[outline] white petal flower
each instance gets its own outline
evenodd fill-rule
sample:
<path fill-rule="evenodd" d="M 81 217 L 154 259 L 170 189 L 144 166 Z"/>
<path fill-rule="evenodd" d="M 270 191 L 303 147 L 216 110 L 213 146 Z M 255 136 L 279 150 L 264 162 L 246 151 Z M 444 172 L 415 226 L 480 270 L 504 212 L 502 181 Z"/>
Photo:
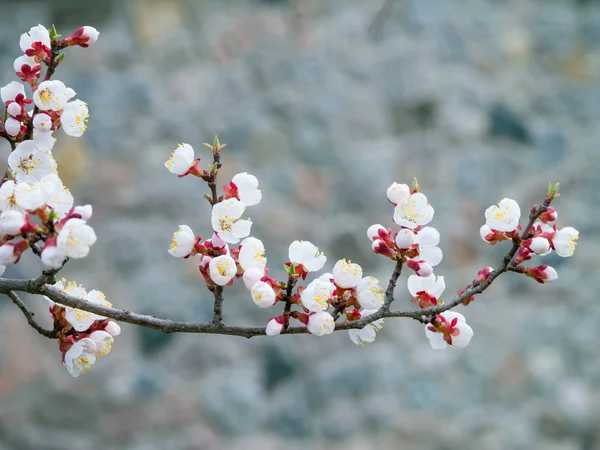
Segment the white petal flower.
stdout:
<path fill-rule="evenodd" d="M 322 252 L 319 252 L 318 248 L 308 241 L 294 241 L 289 248 L 289 258 L 291 263 L 298 264 L 302 264 L 302 265 L 306 271 L 311 272 L 321 270 L 326 261 L 326 258 Z"/>
<path fill-rule="evenodd" d="M 86 103 L 80 100 L 75 100 L 65 105 L 64 110 L 60 117 L 61 125 L 66 134 L 74 137 L 78 137 L 82 136 L 86 129 L 89 116 L 88 107 Z"/>
<path fill-rule="evenodd" d="M 342 259 L 336 263 L 333 269 L 333 277 L 336 285 L 341 288 L 347 289 L 356 287 L 358 285 L 362 278 L 363 271 L 360 265 Z"/>
<path fill-rule="evenodd" d="M 55 190 L 53 194 L 50 198 L 46 203 L 49 207 L 51 207 L 59 219 L 66 217 L 67 213 L 72 209 L 74 201 L 73 195 L 70 192 L 68 188 L 63 185 L 62 181 L 58 180 L 60 181 L 60 186 Z M 42 184 L 44 181 L 42 179 Z"/>
<path fill-rule="evenodd" d="M 266 334 L 269 336 L 274 336 L 278 335 L 282 332 L 284 327 L 283 320 L 280 316 L 275 318 L 271 318 L 268 323 L 266 329 Z"/>
<path fill-rule="evenodd" d="M 38 43 L 40 44 L 49 50 L 51 46 L 51 41 L 49 35 L 49 31 L 43 25 L 39 24 L 39 25 L 32 27 L 27 33 L 23 33 L 20 38 L 20 47 L 23 52 L 26 52 L 31 49 L 34 48 L 34 44 Z"/>
<path fill-rule="evenodd" d="M 379 238 L 379 232 L 382 231 L 387 234 L 387 229 L 380 224 L 375 224 L 370 226 L 367 230 L 367 235 L 370 240 L 373 241 Z"/>
<path fill-rule="evenodd" d="M 0 97 L 3 103 L 5 104 L 10 101 L 15 101 L 16 97 L 20 95 L 24 98 L 25 96 L 25 90 L 23 84 L 13 81 L 8 84 L 0 89 Z"/>
<path fill-rule="evenodd" d="M 430 341 L 432 348 L 439 350 L 444 349 L 449 345 L 455 348 L 463 348 L 468 345 L 473 335 L 473 329 L 467 324 L 463 315 L 452 311 L 447 311 L 437 316 L 440 327 L 439 331 L 430 325 L 426 325 L 425 330 L 426 335 Z"/>
<path fill-rule="evenodd" d="M 415 234 L 411 229 L 402 228 L 397 234 L 395 241 L 399 249 L 403 250 L 411 248 L 415 241 Z"/>
<path fill-rule="evenodd" d="M 443 255 L 442 250 L 437 245 L 439 244 L 440 236 L 439 232 L 434 227 L 424 227 L 414 236 L 414 240 L 418 244 L 419 256 L 415 259 L 423 261 L 433 267 L 437 265 L 441 262 Z"/>
<path fill-rule="evenodd" d="M 97 239 L 95 232 L 84 220 L 74 218 L 67 221 L 60 232 L 57 239 L 57 246 L 65 251 L 68 257 L 77 259 L 85 257 L 89 254 L 90 248 L 96 241 Z"/>
<path fill-rule="evenodd" d="M 189 255 L 192 251 L 194 247 L 196 241 L 196 237 L 190 227 L 186 225 L 179 225 L 179 229 L 174 233 L 170 247 L 168 251 L 172 256 L 179 257 L 185 257 Z"/>
<path fill-rule="evenodd" d="M 16 58 L 13 64 L 14 69 L 17 74 L 21 73 L 23 69 L 23 66 L 28 66 L 31 70 L 37 66 L 38 70 L 42 67 L 33 59 L 35 58 L 25 55 L 19 56 L 21 57 Z"/>
<path fill-rule="evenodd" d="M 15 210 L 8 210 L 3 212 L 0 216 L 0 229 L 3 235 L 16 235 L 20 234 L 22 227 L 26 224 L 26 220 L 25 216 L 21 211 Z"/>
<path fill-rule="evenodd" d="M 401 200 L 396 206 L 393 219 L 400 226 L 413 229 L 419 226 L 425 225 L 432 220 L 434 213 L 434 209 L 427 203 L 427 199 L 425 195 L 421 193 L 414 193 L 407 199 Z"/>
<path fill-rule="evenodd" d="M 331 334 L 335 328 L 335 324 L 332 316 L 328 313 L 324 311 L 320 311 L 313 313 L 309 316 L 307 325 L 308 331 L 312 334 L 316 336 L 321 336 Z"/>
<path fill-rule="evenodd" d="M 486 224 L 493 230 L 504 232 L 510 232 L 515 230 L 518 226 L 521 212 L 520 213 L 520 208 L 516 201 L 504 197 L 497 205 L 490 206 L 485 212 Z"/>
<path fill-rule="evenodd" d="M 244 172 L 236 174 L 232 179 L 232 182 L 236 185 L 240 201 L 247 207 L 256 205 L 262 200 L 262 194 L 260 189 L 258 189 L 258 179 L 253 175 Z"/>
<path fill-rule="evenodd" d="M 270 307 L 274 305 L 276 300 L 276 295 L 272 287 L 268 283 L 261 281 L 256 282 L 251 290 L 251 295 L 253 300 L 255 304 L 261 308 L 265 308 Z"/>
<path fill-rule="evenodd" d="M 8 117 L 4 124 L 4 128 L 7 134 L 14 137 L 15 136 L 19 135 L 21 131 L 21 122 L 11 117 Z"/>
<path fill-rule="evenodd" d="M 34 211 L 49 203 L 54 194 L 62 187 L 62 183 L 56 174 L 48 174 L 41 181 L 30 184 L 25 182 L 17 183 L 14 192 L 15 200 L 20 207 L 28 211 Z"/>
<path fill-rule="evenodd" d="M 266 257 L 264 256 L 265 250 L 263 243 L 259 239 L 252 237 L 248 237 L 242 241 L 238 259 L 239 263 L 244 271 L 246 271 L 251 268 L 255 268 L 264 271 L 267 261 Z"/>
<path fill-rule="evenodd" d="M 384 292 L 380 282 L 378 279 L 372 276 L 368 276 L 361 280 L 357 287 L 357 299 L 362 307 L 367 310 L 378 310 L 384 304 Z"/>
<path fill-rule="evenodd" d="M 224 241 L 233 244 L 239 242 L 241 238 L 247 237 L 250 233 L 252 223 L 250 219 L 242 220 L 240 219 L 246 208 L 243 203 L 235 198 L 232 198 L 222 201 L 213 206 L 211 218 L 211 223 L 214 229 Z"/>
<path fill-rule="evenodd" d="M 91 333 L 89 337 L 95 343 L 96 347 L 94 353 L 97 357 L 104 356 L 108 355 L 114 342 L 113 336 L 105 331 L 98 330 Z"/>
<path fill-rule="evenodd" d="M 429 275 L 431 276 L 425 277 L 414 275 L 410 275 L 407 283 L 409 292 L 414 296 L 416 296 L 420 293 L 425 292 L 436 299 L 440 298 L 445 288 L 444 276 Z"/>
<path fill-rule="evenodd" d="M 550 247 L 550 243 L 547 238 L 539 237 L 535 237 L 531 240 L 531 244 L 529 245 L 529 249 L 533 252 L 538 255 L 546 255 L 551 251 Z"/>
<path fill-rule="evenodd" d="M 47 245 L 42 251 L 41 256 L 41 260 L 45 267 L 53 269 L 60 269 L 63 265 L 64 261 L 66 257 L 66 253 L 64 249 L 53 246 Z"/>
<path fill-rule="evenodd" d="M 69 100 L 76 95 L 75 91 L 67 87 L 60 80 L 47 80 L 39 84 L 37 89 L 33 95 L 33 99 L 36 106 L 42 111 L 59 111 L 65 108 L 66 105 Z"/>
<path fill-rule="evenodd" d="M 301 294 L 302 305 L 310 311 L 316 312 L 328 309 L 329 305 L 329 301 L 336 289 L 333 283 L 320 279 L 315 279 L 305 287 Z"/>
<path fill-rule="evenodd" d="M 87 204 L 89 205 L 77 206 L 75 207 L 73 213 L 76 214 L 80 215 L 82 219 L 88 221 L 92 216 L 93 210 L 92 205 Z"/>
<path fill-rule="evenodd" d="M 575 229 L 571 227 L 566 227 L 556 232 L 552 240 L 553 245 L 557 254 L 562 257 L 569 257 L 573 255 L 576 248 L 579 232 Z"/>
<path fill-rule="evenodd" d="M 389 201 L 395 205 L 400 203 L 409 199 L 410 195 L 410 189 L 408 185 L 404 184 L 399 184 L 395 182 L 387 189 L 386 195 Z"/>
<path fill-rule="evenodd" d="M 179 145 L 173 152 L 171 157 L 164 164 L 169 171 L 179 176 L 183 176 L 194 164 L 196 160 L 194 158 L 194 150 L 191 145 L 184 143 Z"/>
<path fill-rule="evenodd" d="M 8 244 L 4 244 L 0 246 L 0 265 L 5 266 L 14 264 L 18 260 L 18 256 L 15 252 L 15 246 Z"/>
<path fill-rule="evenodd" d="M 47 114 L 43 113 L 39 113 L 34 116 L 33 121 L 34 130 L 38 131 L 36 132 L 46 133 L 50 131 L 53 125 L 51 117 Z"/>
<path fill-rule="evenodd" d="M 105 326 L 105 331 L 109 333 L 112 336 L 116 336 L 120 335 L 121 331 L 120 327 L 116 322 L 112 321 L 108 321 L 106 325 Z"/>
<path fill-rule="evenodd" d="M 64 364 L 70 374 L 74 377 L 76 377 L 89 371 L 96 361 L 95 351 L 96 353 L 96 345 L 94 341 L 89 338 L 83 338 L 78 341 L 65 353 L 64 360 Z"/>
<path fill-rule="evenodd" d="M 104 320 L 106 317 L 100 315 L 75 308 L 69 307 L 65 307 L 65 319 L 71 324 L 75 330 L 82 332 L 88 330 L 93 323 L 97 320 Z M 86 294 L 84 288 L 73 283 L 68 283 L 63 290 L 68 294 L 75 297 L 86 300 L 86 301 L 104 306 L 110 307 L 113 305 L 106 300 L 106 296 L 102 292 L 97 290 L 93 290 Z"/>
<path fill-rule="evenodd" d="M 237 272 L 237 267 L 233 258 L 228 255 L 222 255 L 212 259 L 209 264 L 209 271 L 212 281 L 219 286 L 223 286 L 230 282 Z"/>
<path fill-rule="evenodd" d="M 32 140 L 27 140 L 18 144 L 13 152 L 8 156 L 8 164 L 17 182 L 21 182 L 32 183 L 40 180 L 48 174 L 57 173 L 57 165 L 50 150 L 40 146 L 38 141 Z"/>
<path fill-rule="evenodd" d="M 381 330 L 384 322 L 382 318 L 371 323 L 360 329 L 353 329 L 349 330 L 349 336 L 352 342 L 358 345 L 363 345 L 366 343 L 371 343 L 375 340 L 376 336 L 376 332 Z M 373 314 L 377 312 L 377 310 L 370 310 L 364 309 L 360 311 L 361 318 L 366 317 Z"/>
<path fill-rule="evenodd" d="M 18 209 L 20 210 L 23 209 L 19 206 L 15 196 L 15 190 L 16 184 L 14 180 L 6 180 L 0 187 L 0 210 L 4 211 L 10 209 Z"/>
<path fill-rule="evenodd" d="M 264 275 L 264 271 L 257 268 L 250 268 L 244 272 L 243 276 L 243 280 L 245 285 L 248 290 L 252 289 L 254 285 L 262 279 Z"/>

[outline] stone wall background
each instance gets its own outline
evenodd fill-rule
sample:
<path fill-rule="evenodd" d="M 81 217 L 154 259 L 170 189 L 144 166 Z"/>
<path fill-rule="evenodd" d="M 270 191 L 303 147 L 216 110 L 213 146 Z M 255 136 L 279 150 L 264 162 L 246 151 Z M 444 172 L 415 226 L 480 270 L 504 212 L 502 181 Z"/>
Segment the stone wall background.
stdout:
<path fill-rule="evenodd" d="M 101 360 L 91 373 L 74 381 L 60 365 L 56 345 L 34 334 L 11 303 L 0 302 L 0 449 L 334 449 L 501 449 L 591 450 L 600 448 L 600 353 L 597 349 L 600 308 L 597 304 L 600 165 L 600 2 L 589 0 L 393 0 L 380 12 L 382 1 L 334 0 L 251 0 L 7 1 L 0 1 L 0 63 L 3 85 L 14 79 L 11 62 L 19 55 L 18 36 L 33 25 L 54 23 L 64 35 L 83 23 L 98 27 L 102 37 L 90 51 L 72 50 L 57 75 L 90 104 L 90 125 L 83 139 L 61 137 L 55 151 L 63 178 L 80 204 L 92 203 L 98 240 L 89 258 L 67 266 L 63 276 L 103 290 L 116 306 L 178 319 L 207 320 L 213 307 L 195 266 L 170 257 L 165 250 L 178 223 L 187 223 L 203 236 L 209 235 L 208 208 L 197 180 L 173 178 L 161 165 L 178 142 L 189 142 L 198 149 L 216 133 L 226 142 L 224 177 L 244 170 L 259 176 L 265 200 L 251 211 L 253 234 L 268 243 L 269 266 L 278 274 L 290 241 L 297 238 L 315 241 L 333 262 L 344 256 L 361 263 L 365 271 L 386 280 L 392 266 L 371 253 L 364 231 L 372 223 L 392 224 L 384 192 L 391 181 L 408 182 L 416 175 L 437 212 L 432 225 L 441 230 L 445 260 L 435 273 L 447 276 L 448 293 L 457 292 L 482 266 L 498 264 L 504 250 L 488 248 L 477 236 L 485 207 L 505 196 L 517 199 L 524 210 L 544 195 L 548 181 L 561 181 L 560 223 L 580 229 L 580 245 L 573 259 L 547 258 L 559 271 L 559 281 L 547 287 L 508 274 L 466 311 L 476 336 L 465 351 L 431 351 L 421 325 L 404 320 L 388 321 L 372 346 L 356 348 L 343 332 L 321 339 L 308 336 L 245 340 L 231 337 L 167 335 L 126 325 L 109 358 Z M 270 314 L 256 309 L 243 289 L 234 286 L 227 295 L 226 319 L 261 325 Z M 6 275 L 28 277 L 40 272 L 40 263 L 31 257 Z M 45 303 L 33 298 L 28 301 L 43 316 Z"/>

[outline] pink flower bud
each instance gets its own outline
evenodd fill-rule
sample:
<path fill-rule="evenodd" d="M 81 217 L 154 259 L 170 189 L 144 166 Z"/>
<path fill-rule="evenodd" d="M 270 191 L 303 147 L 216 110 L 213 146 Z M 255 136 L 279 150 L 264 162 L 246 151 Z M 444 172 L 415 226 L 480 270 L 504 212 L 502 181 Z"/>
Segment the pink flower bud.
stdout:
<path fill-rule="evenodd" d="M 494 269 L 491 267 L 485 267 L 478 272 L 476 279 L 477 281 L 482 282 L 488 279 L 490 275 L 493 271 Z"/>
<path fill-rule="evenodd" d="M 550 206 L 551 207 L 548 207 L 546 211 L 539 216 L 538 219 L 539 220 L 544 223 L 551 223 L 556 221 L 557 219 L 557 214 L 556 209 Z"/>
<path fill-rule="evenodd" d="M 415 272 L 415 274 L 421 277 L 429 277 L 433 272 L 432 267 L 424 261 L 408 260 L 406 265 Z"/>
<path fill-rule="evenodd" d="M 530 277 L 534 279 L 539 283 L 548 283 L 553 281 L 557 279 L 558 277 L 556 270 L 552 267 L 548 265 L 544 264 L 539 266 L 525 269 L 525 274 Z"/>
<path fill-rule="evenodd" d="M 65 39 L 65 42 L 70 46 L 78 45 L 85 48 L 92 44 L 96 42 L 99 36 L 99 32 L 93 27 L 89 26 L 84 26 L 79 28 L 72 34 Z"/>
<path fill-rule="evenodd" d="M 532 252 L 538 255 L 544 255 L 550 251 L 550 242 L 546 238 L 542 237 L 535 237 L 530 239 L 527 245 Z"/>
<path fill-rule="evenodd" d="M 394 253 L 384 241 L 380 239 L 376 239 L 378 240 L 373 241 L 372 246 L 373 251 L 377 254 L 380 254 L 389 257 L 393 257 Z"/>
<path fill-rule="evenodd" d="M 273 336 L 278 335 L 283 331 L 284 325 L 284 318 L 283 316 L 279 316 L 277 317 L 271 318 L 268 323 L 266 329 L 266 334 L 269 336 Z"/>
<path fill-rule="evenodd" d="M 518 265 L 532 258 L 533 253 L 529 248 L 525 247 L 521 247 L 515 258 L 512 262 L 516 265 Z"/>

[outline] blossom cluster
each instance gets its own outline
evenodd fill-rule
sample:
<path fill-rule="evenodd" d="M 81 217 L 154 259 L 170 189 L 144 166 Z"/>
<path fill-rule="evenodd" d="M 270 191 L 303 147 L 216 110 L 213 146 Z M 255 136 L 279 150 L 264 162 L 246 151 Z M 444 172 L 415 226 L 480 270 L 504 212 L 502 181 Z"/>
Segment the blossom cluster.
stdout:
<path fill-rule="evenodd" d="M 54 329 L 58 331 L 58 341 L 62 356 L 62 362 L 72 376 L 76 377 L 90 370 L 98 358 L 105 356 L 110 352 L 115 336 L 120 335 L 120 328 L 116 322 L 108 320 L 102 316 L 78 309 L 58 304 L 46 297 L 50 305 L 49 309 L 54 322 Z M 101 291 L 95 290 L 87 291 L 82 285 L 62 279 L 54 285 L 63 292 L 73 297 L 104 306 L 112 306 Z"/>
<path fill-rule="evenodd" d="M 0 97 L 4 107 L 3 118 L 0 122 L 0 136 L 9 141 L 12 151 L 8 158 L 8 167 L 0 188 L 0 275 L 4 272 L 6 266 L 17 263 L 24 252 L 30 249 L 39 256 L 46 269 L 59 270 L 69 258 L 76 259 L 86 257 L 97 238 L 93 228 L 88 225 L 92 212 L 92 205 L 75 206 L 73 196 L 59 177 L 57 164 L 52 152 L 56 139 L 53 134 L 62 128 L 67 135 L 78 137 L 83 135 L 89 117 L 87 103 L 75 98 L 76 92 L 60 81 L 50 79 L 65 55 L 59 51 L 74 45 L 86 47 L 95 42 L 100 34 L 92 27 L 82 27 L 63 40 L 53 27 L 49 30 L 42 25 L 37 25 L 21 35 L 19 44 L 23 54 L 14 60 L 14 70 L 21 82 L 13 81 L 0 88 Z M 106 323 L 82 327 L 77 315 L 91 317 L 88 313 L 68 308 L 53 304 L 50 309 L 55 321 L 62 331 L 59 335 L 59 342 L 65 364 L 72 375 L 76 376 L 86 370 L 74 362 L 78 353 L 82 362 L 95 341 L 100 352 L 107 352 Z M 97 290 L 81 297 L 92 302 Z M 26 84 L 33 94 L 27 98 Z M 116 323 L 107 327 L 114 331 Z M 89 330 L 89 336 L 80 333 Z M 43 66 L 47 68 L 42 78 Z M 71 293 L 71 288 L 64 290 Z"/>

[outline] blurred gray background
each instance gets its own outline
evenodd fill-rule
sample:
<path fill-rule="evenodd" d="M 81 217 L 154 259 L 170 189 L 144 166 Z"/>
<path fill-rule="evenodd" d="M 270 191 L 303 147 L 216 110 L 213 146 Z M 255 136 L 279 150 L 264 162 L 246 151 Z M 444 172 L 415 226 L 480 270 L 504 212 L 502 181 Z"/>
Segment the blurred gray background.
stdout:
<path fill-rule="evenodd" d="M 295 239 L 310 239 L 327 253 L 329 271 L 337 258 L 348 257 L 385 281 L 393 264 L 372 254 L 364 231 L 371 223 L 393 224 L 384 189 L 393 181 L 409 183 L 415 175 L 437 212 L 431 224 L 441 230 L 445 259 L 435 272 L 446 277 L 448 298 L 472 280 L 481 266 L 498 264 L 507 247 L 489 248 L 478 236 L 485 208 L 506 196 L 517 199 L 524 211 L 543 198 L 548 182 L 560 182 L 563 196 L 556 201 L 560 226 L 572 225 L 581 231 L 580 245 L 573 259 L 546 258 L 559 271 L 559 281 L 543 287 L 531 280 L 507 274 L 464 312 L 476 335 L 465 350 L 432 351 L 419 323 L 388 319 L 374 344 L 357 348 L 343 331 L 325 338 L 302 336 L 251 339 L 198 335 L 169 335 L 124 324 L 109 357 L 101 359 L 90 373 L 74 381 L 61 365 L 57 344 L 35 334 L 9 300 L 0 301 L 0 449 L 407 449 L 495 449 L 600 450 L 600 375 L 598 281 L 600 97 L 600 2 L 589 0 L 253 0 L 5 1 L 0 1 L 0 70 L 2 86 L 15 78 L 11 64 L 19 54 L 18 37 L 36 23 L 54 24 L 64 36 L 83 24 L 97 27 L 102 35 L 91 49 L 72 48 L 55 76 L 73 88 L 90 107 L 90 126 L 82 139 L 61 136 L 55 148 L 60 174 L 79 204 L 92 203 L 98 241 L 87 259 L 70 263 L 62 275 L 104 292 L 115 306 L 176 319 L 208 320 L 213 306 L 194 263 L 173 258 L 166 253 L 176 226 L 184 222 L 205 238 L 211 233 L 203 183 L 189 177 L 180 181 L 162 166 L 178 142 L 190 142 L 207 162 L 211 155 L 200 146 L 216 133 L 227 146 L 220 185 L 239 170 L 259 177 L 265 201 L 249 210 L 255 236 L 265 241 L 272 274 L 281 277 L 289 243 Z M 226 290 L 225 317 L 229 322 L 261 325 L 275 312 L 257 309 L 241 285 Z M 42 265 L 28 257 L 6 276 L 36 277 Z M 397 308 L 409 308 L 405 280 L 397 288 Z M 43 317 L 46 303 L 39 297 L 26 300 Z"/>

